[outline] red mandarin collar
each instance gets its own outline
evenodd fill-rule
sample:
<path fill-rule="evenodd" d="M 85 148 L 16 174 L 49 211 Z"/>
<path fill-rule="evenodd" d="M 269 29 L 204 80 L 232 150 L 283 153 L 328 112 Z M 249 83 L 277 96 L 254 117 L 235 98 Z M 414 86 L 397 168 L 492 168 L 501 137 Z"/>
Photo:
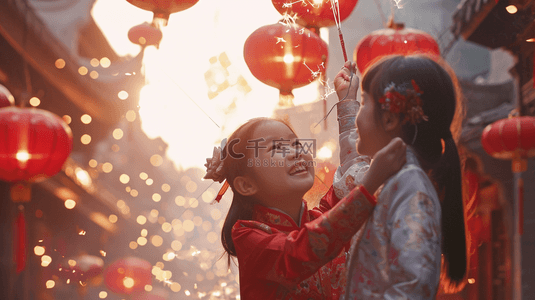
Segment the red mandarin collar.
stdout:
<path fill-rule="evenodd" d="M 275 227 L 282 231 L 290 231 L 296 229 L 300 227 L 289 215 L 275 208 L 271 208 L 256 204 L 253 209 L 253 215 L 252 219 L 266 224 L 270 226 Z M 307 212 L 307 206 L 305 201 L 303 199 L 302 203 L 301 214 L 301 219 L 300 226 L 310 221 L 309 216 Z"/>

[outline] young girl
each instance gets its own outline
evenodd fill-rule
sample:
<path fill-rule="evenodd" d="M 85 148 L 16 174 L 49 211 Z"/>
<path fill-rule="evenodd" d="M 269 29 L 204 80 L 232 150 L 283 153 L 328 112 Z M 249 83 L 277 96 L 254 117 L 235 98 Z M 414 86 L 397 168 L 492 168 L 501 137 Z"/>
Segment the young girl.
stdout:
<path fill-rule="evenodd" d="M 382 59 L 371 67 L 362 77 L 361 106 L 356 118 L 358 138 L 356 147 L 359 154 L 372 157 L 394 138 L 402 138 L 407 144 L 406 163 L 398 173 L 387 181 L 378 195 L 378 204 L 364 227 L 360 230 L 352 244 L 348 268 L 346 299 L 435 299 L 438 288 L 441 271 L 441 262 L 445 281 L 450 287 L 463 286 L 467 268 L 465 232 L 461 185 L 460 159 L 450 129 L 457 129 L 458 123 L 452 123 L 459 108 L 455 76 L 433 60 L 424 56 L 393 56 Z"/>
<path fill-rule="evenodd" d="M 331 188 L 318 207 L 307 211 L 303 196 L 312 186 L 314 181 L 314 168 L 311 154 L 305 151 L 295 133 L 285 122 L 267 118 L 256 118 L 245 123 L 234 132 L 223 147 L 214 152 L 214 157 L 208 160 L 206 177 L 221 182 L 225 179 L 233 191 L 233 200 L 224 224 L 221 237 L 224 248 L 229 255 L 237 257 L 239 266 L 241 298 L 245 300 L 254 299 L 338 299 L 345 287 L 345 255 L 342 251 L 373 210 L 375 203 L 374 192 L 386 179 L 397 172 L 404 163 L 406 148 L 401 139 L 394 139 L 381 150 L 376 153 L 367 173 L 362 179 L 358 187 L 354 189 L 342 200 L 338 199 Z"/>

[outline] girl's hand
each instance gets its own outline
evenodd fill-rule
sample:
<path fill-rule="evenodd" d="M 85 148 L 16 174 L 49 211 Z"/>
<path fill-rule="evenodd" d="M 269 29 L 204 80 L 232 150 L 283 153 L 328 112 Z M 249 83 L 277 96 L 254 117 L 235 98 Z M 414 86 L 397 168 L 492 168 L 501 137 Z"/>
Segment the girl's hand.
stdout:
<path fill-rule="evenodd" d="M 390 143 L 377 152 L 372 159 L 369 170 L 363 179 L 362 184 L 367 191 L 372 194 L 389 178 L 398 172 L 406 162 L 406 145 L 401 138 L 397 137 L 388 142 Z"/>
<path fill-rule="evenodd" d="M 356 63 L 347 60 L 342 68 L 334 78 L 334 84 L 337 95 L 339 100 L 346 99 L 357 99 L 357 93 L 359 86 L 359 79 L 356 73 Z M 350 80 L 351 76 L 350 69 L 354 70 L 353 71 L 353 76 L 352 81 L 350 86 Z"/>

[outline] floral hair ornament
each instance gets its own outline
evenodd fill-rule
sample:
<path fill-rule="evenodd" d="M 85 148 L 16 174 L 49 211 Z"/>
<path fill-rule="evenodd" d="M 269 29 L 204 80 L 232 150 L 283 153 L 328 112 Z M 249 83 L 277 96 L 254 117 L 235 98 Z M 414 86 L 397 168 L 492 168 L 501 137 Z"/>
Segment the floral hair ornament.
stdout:
<path fill-rule="evenodd" d="M 409 121 L 411 124 L 415 125 L 415 134 L 411 144 L 414 144 L 417 134 L 417 123 L 419 123 L 423 120 L 428 122 L 428 116 L 425 115 L 422 108 L 422 101 L 420 97 L 423 93 L 414 80 L 411 80 L 411 84 L 412 88 L 408 86 L 408 83 L 401 84 L 397 86 L 393 81 L 385 88 L 383 96 L 379 99 L 382 109 L 391 111 L 393 113 L 402 113 L 405 117 L 402 122 L 402 125 Z"/>
<path fill-rule="evenodd" d="M 403 113 L 405 117 L 402 124 L 404 124 L 409 120 L 413 125 L 422 121 L 420 120 L 428 121 L 428 117 L 424 113 L 422 107 L 422 101 L 420 97 L 423 93 L 414 80 L 411 80 L 412 88 L 408 87 L 407 83 L 402 84 L 397 86 L 392 82 L 385 88 L 383 96 L 378 100 L 382 105 L 382 109 L 388 110 L 394 113 Z"/>
<path fill-rule="evenodd" d="M 221 142 L 221 147 L 214 147 L 213 154 L 212 158 L 206 158 L 207 163 L 204 165 L 207 169 L 207 172 L 203 179 L 211 179 L 218 182 L 224 182 L 212 204 L 215 202 L 219 203 L 222 197 L 227 190 L 229 186 L 229 184 L 225 177 L 223 173 L 223 167 L 222 152 L 226 145 L 227 140 L 225 137 Z"/>

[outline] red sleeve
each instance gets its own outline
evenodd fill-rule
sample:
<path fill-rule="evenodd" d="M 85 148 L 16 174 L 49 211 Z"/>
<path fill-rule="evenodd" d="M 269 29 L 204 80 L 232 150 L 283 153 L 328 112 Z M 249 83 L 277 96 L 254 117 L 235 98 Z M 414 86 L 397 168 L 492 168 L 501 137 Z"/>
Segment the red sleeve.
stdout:
<path fill-rule="evenodd" d="M 313 275 L 317 270 L 337 256 L 367 219 L 374 208 L 356 187 L 348 196 L 338 202 L 333 208 L 316 219 L 307 223 L 300 229 L 286 234 L 270 227 L 263 223 L 252 221 L 238 221 L 233 228 L 232 235 L 240 266 L 240 277 L 249 278 L 254 277 L 275 282 L 290 287 Z"/>
<path fill-rule="evenodd" d="M 320 201 L 319 206 L 314 208 L 313 211 L 318 211 L 322 213 L 326 212 L 335 206 L 340 200 L 335 194 L 333 186 L 331 186 L 327 193 L 322 197 Z"/>

